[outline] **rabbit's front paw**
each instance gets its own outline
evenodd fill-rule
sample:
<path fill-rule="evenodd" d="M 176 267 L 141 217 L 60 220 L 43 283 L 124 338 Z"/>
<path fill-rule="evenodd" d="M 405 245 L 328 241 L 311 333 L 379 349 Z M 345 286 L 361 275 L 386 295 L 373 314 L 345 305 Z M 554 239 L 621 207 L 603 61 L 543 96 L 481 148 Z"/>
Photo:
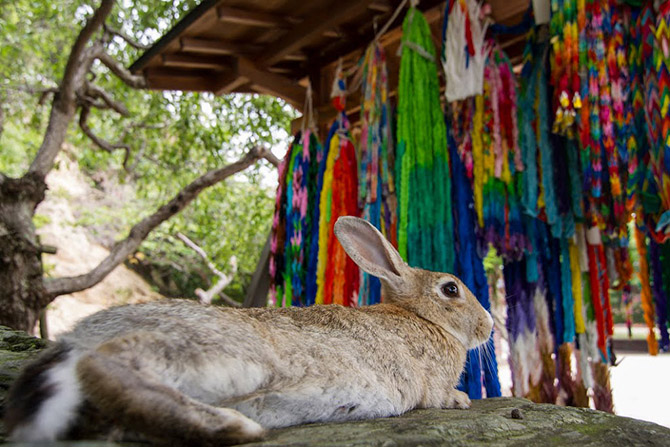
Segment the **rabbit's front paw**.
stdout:
<path fill-rule="evenodd" d="M 448 398 L 444 407 L 447 408 L 466 409 L 470 408 L 471 403 L 470 399 L 467 394 L 461 391 L 457 390 L 452 390 Z"/>

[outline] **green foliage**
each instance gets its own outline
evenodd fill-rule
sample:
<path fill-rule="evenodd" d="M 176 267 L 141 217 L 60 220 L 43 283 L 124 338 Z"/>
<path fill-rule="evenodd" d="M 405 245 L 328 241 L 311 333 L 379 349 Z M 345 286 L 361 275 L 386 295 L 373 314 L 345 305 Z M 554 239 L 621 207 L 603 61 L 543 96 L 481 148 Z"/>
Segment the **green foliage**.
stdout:
<path fill-rule="evenodd" d="M 49 216 L 37 213 L 33 216 L 33 222 L 36 228 L 38 229 L 42 227 L 51 223 L 51 219 Z"/>
<path fill-rule="evenodd" d="M 92 80 L 129 109 L 130 117 L 122 117 L 110 111 L 92 110 L 89 125 L 97 135 L 111 142 L 123 141 L 133 149 L 125 170 L 122 165 L 124 154 L 122 150 L 109 154 L 96 148 L 81 132 L 74 122 L 70 125 L 68 137 L 81 169 L 93 178 L 117 176 L 121 182 L 133 184 L 137 197 L 123 203 L 113 203 L 98 209 L 83 209 L 77 223 L 96 229 L 113 230 L 121 240 L 131 227 L 200 175 L 233 161 L 255 144 L 271 147 L 280 155 L 287 145 L 289 125 L 296 112 L 279 99 L 259 95 L 231 95 L 220 97 L 207 94 L 137 90 L 129 88 L 100 64 L 95 63 Z M 146 277 L 163 278 L 161 289 L 175 295 L 192 296 L 195 287 L 208 288 L 214 277 L 199 257 L 174 236 L 178 232 L 184 233 L 203 248 L 221 271 L 228 271 L 232 255 L 238 259 L 238 273 L 227 291 L 231 296 L 242 297 L 270 229 L 276 170 L 264 162 L 206 191 L 179 215 L 164 223 L 149 236 L 140 249 L 145 256 L 141 263 Z M 0 134 L 0 171 L 17 177 L 26 170 L 39 147 L 48 121 L 51 97 L 39 104 L 39 89 L 57 87 L 76 35 L 99 2 L 67 0 L 57 2 L 17 0 L 0 7 L 0 104 L 5 116 L 3 130 Z M 118 2 L 106 23 L 145 44 L 154 42 L 198 2 L 194 0 L 170 1 L 140 0 L 136 2 Z M 142 53 L 117 37 L 108 45 L 108 52 L 127 67 Z"/>

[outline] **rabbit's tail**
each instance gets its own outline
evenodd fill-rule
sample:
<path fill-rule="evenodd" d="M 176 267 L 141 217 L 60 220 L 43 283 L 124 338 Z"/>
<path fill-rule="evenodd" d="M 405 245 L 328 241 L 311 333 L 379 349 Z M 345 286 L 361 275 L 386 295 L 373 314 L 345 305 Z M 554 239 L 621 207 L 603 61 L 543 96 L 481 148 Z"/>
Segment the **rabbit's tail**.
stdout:
<path fill-rule="evenodd" d="M 83 400 L 75 370 L 78 356 L 70 347 L 63 343 L 59 343 L 45 352 L 26 368 L 15 382 L 9 392 L 4 422 L 11 440 L 28 442 L 45 441 L 53 441 L 65 434 L 77 418 L 77 412 Z"/>

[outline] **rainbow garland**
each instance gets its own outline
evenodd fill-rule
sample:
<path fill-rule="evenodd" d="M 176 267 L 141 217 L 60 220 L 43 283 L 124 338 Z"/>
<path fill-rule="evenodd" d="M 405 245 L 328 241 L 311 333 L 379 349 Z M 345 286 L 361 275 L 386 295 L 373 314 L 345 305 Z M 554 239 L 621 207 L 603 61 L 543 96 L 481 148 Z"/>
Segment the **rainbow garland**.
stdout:
<path fill-rule="evenodd" d="M 404 20 L 398 98 L 396 181 L 396 190 L 399 197 L 398 238 L 399 252 L 410 265 L 437 271 L 453 272 L 454 262 L 453 227 L 451 189 L 445 125 L 440 100 L 436 57 L 429 27 L 425 18 L 416 8 L 411 7 Z"/>
<path fill-rule="evenodd" d="M 362 216 L 378 228 L 387 239 L 395 246 L 397 245 L 397 200 L 395 194 L 394 176 L 392 170 L 394 166 L 393 151 L 393 142 L 390 119 L 390 107 L 388 93 L 388 78 L 384 48 L 376 40 L 367 49 L 364 57 L 362 94 L 363 100 L 361 110 L 362 124 L 360 140 L 359 187 L 359 207 L 363 210 Z M 358 305 L 377 304 L 381 299 L 381 287 L 379 279 L 361 271 L 360 287 Z"/>
<path fill-rule="evenodd" d="M 270 304 L 285 306 L 311 304 L 307 297 L 308 271 L 307 267 L 310 263 L 309 249 L 312 235 L 315 231 L 315 221 L 312 217 L 314 210 L 310 205 L 313 201 L 317 188 L 318 162 L 310 162 L 322 157 L 322 148 L 316 137 L 309 129 L 296 135 L 279 170 L 279 183 L 273 220 L 269 267 L 271 279 L 270 296 Z"/>
<path fill-rule="evenodd" d="M 489 242 L 504 259 L 519 259 L 523 254 L 526 244 L 521 216 L 521 176 L 524 166 L 519 140 L 516 84 L 509 59 L 496 44 L 489 42 L 486 47 L 488 55 L 484 69 L 483 95 L 449 103 L 450 117 L 450 129 L 459 158 L 463 164 L 474 195 L 474 205 L 478 227 L 480 252 L 487 252 Z"/>
<path fill-rule="evenodd" d="M 517 99 L 516 84 L 510 61 L 500 47 L 490 43 L 490 49 L 485 68 L 482 139 L 484 156 L 483 179 L 475 184 L 484 186 L 482 193 L 483 199 L 480 220 L 484 222 L 482 240 L 487 243 L 492 243 L 500 255 L 506 258 L 517 259 L 521 257 L 525 247 L 521 217 L 521 200 L 519 188 L 523 168 L 522 155 L 519 146 L 519 135 L 517 123 Z"/>
<path fill-rule="evenodd" d="M 582 108 L 582 102 L 580 89 L 579 66 L 579 53 L 578 10 L 577 0 L 551 0 L 552 15 L 550 25 L 550 30 L 552 37 L 551 78 L 554 93 L 552 99 L 552 108 L 554 112 L 554 119 L 553 132 L 573 138 L 577 112 Z"/>
<path fill-rule="evenodd" d="M 345 113 L 346 101 L 346 86 L 342 71 L 339 67 L 333 84 L 332 101 L 338 113 L 338 117 L 331 127 L 327 141 L 328 153 L 319 203 L 319 242 L 316 278 L 317 290 L 315 304 L 337 304 L 354 307 L 358 302 L 359 280 L 359 270 L 355 263 L 346 254 L 334 234 L 334 225 L 338 217 L 349 215 L 359 216 L 358 197 L 358 169 L 355 150 L 349 131 L 349 124 Z"/>
<path fill-rule="evenodd" d="M 659 242 L 667 240 L 670 236 L 670 4 L 665 2 L 660 5 L 654 35 L 654 65 L 658 78 L 658 89 L 660 105 L 660 130 L 659 141 L 650 150 L 650 167 L 656 183 L 661 201 L 661 210 L 657 213 L 656 226 L 653 230 L 656 238 Z"/>

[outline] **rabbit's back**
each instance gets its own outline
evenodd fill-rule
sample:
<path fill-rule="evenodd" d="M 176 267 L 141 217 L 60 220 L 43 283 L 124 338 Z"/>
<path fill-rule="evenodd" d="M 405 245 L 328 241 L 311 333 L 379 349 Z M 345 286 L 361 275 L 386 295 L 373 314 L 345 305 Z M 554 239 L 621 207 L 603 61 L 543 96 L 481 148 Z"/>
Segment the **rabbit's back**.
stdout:
<path fill-rule="evenodd" d="M 294 386 L 317 377 L 319 381 L 338 387 L 351 386 L 351 378 L 355 377 L 367 388 L 383 394 L 390 394 L 396 405 L 427 399 L 420 396 L 431 383 L 444 383 L 453 374 L 448 358 L 458 354 L 456 348 L 438 328 L 395 306 L 379 305 L 356 309 L 335 305 L 280 309 L 274 308 L 236 309 L 205 306 L 186 300 L 168 300 L 157 302 L 109 309 L 85 319 L 62 340 L 84 351 L 94 349 L 111 340 L 117 345 L 120 339 L 127 344 L 126 353 L 117 355 L 133 355 L 146 369 L 158 369 L 168 376 L 175 387 L 191 397 L 212 404 L 262 388 L 278 389 Z"/>

